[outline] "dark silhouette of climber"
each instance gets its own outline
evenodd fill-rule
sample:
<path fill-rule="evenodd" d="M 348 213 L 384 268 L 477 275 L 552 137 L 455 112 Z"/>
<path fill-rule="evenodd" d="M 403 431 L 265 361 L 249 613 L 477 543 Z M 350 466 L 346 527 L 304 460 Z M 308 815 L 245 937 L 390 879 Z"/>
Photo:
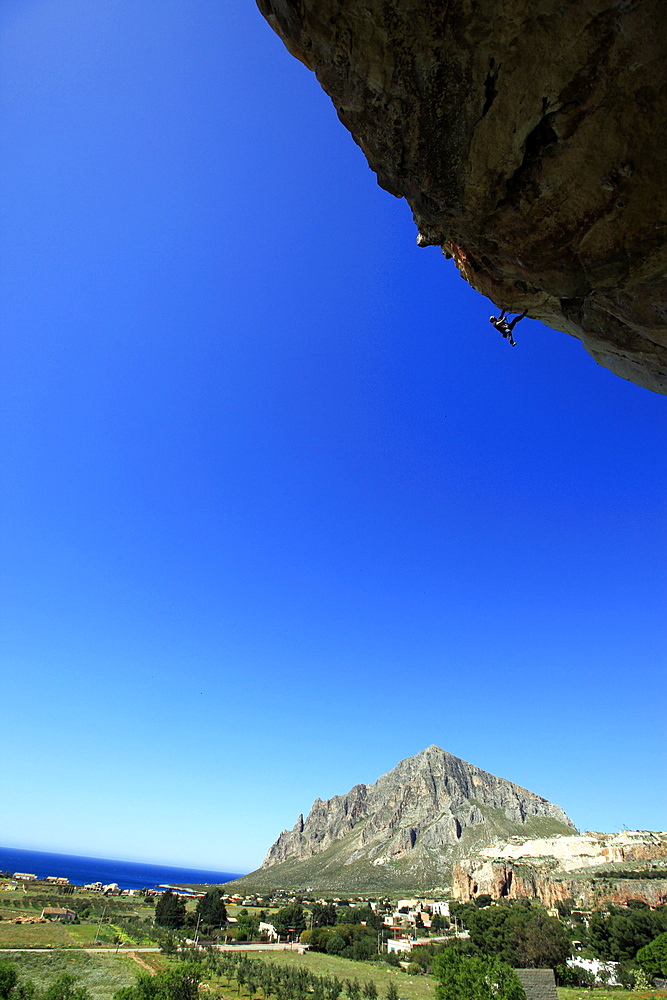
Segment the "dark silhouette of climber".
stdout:
<path fill-rule="evenodd" d="M 505 318 L 507 310 L 503 309 L 499 317 L 491 316 L 489 321 L 502 335 L 506 339 L 508 339 L 511 346 L 517 346 L 513 338 L 513 330 L 517 323 L 527 315 L 527 310 L 510 321 Z"/>

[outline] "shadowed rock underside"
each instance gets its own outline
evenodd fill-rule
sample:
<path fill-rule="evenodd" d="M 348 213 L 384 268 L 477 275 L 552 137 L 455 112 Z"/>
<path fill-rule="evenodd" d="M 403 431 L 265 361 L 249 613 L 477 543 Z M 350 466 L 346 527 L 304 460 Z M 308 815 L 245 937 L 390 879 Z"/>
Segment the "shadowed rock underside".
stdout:
<path fill-rule="evenodd" d="M 260 10 L 291 52 L 314 72 L 384 188 L 410 202 L 422 245 L 440 245 L 473 287 L 510 312 L 521 312 L 580 339 L 594 359 L 624 378 L 656 391 L 667 392 L 667 175 L 667 5 L 658 0 L 406 0 L 257 0 Z"/>

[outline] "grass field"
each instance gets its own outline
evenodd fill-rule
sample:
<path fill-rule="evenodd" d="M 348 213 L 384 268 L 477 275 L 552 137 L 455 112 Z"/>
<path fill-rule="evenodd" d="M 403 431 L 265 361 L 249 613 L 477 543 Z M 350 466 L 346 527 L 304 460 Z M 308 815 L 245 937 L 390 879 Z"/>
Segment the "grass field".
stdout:
<path fill-rule="evenodd" d="M 0 949 L 25 948 L 64 948 L 77 947 L 77 943 L 68 932 L 63 924 L 56 922 L 51 922 L 32 924 L 17 924 L 2 921 L 0 925 Z"/>
<path fill-rule="evenodd" d="M 311 972 L 320 975 L 334 975 L 341 979 L 356 977 L 362 985 L 370 980 L 374 982 L 381 997 L 385 995 L 388 984 L 393 981 L 398 991 L 399 997 L 409 1000 L 433 1000 L 434 992 L 434 984 L 430 977 L 409 975 L 388 965 L 354 961 L 315 952 L 308 952 L 303 955 L 290 951 L 249 953 L 250 957 L 256 957 L 266 962 L 290 964 L 306 968 Z"/>
<path fill-rule="evenodd" d="M 81 951 L 59 951 L 51 953 L 11 953 L 1 956 L 15 963 L 22 977 L 32 980 L 41 988 L 50 985 L 61 973 L 68 973 L 77 977 L 79 984 L 88 988 L 95 1000 L 111 1000 L 114 992 L 122 987 L 134 985 L 139 967 L 131 958 L 111 953 L 90 955 Z"/>
<path fill-rule="evenodd" d="M 667 991 L 652 990 L 648 991 L 631 991 L 618 988 L 602 988 L 589 989 L 570 987 L 558 987 L 559 1000 L 667 1000 Z"/>

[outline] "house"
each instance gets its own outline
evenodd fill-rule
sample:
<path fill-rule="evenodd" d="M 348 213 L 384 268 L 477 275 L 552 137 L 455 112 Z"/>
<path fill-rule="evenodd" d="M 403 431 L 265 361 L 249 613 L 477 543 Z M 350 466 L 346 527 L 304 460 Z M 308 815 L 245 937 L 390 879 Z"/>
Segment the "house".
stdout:
<path fill-rule="evenodd" d="M 99 880 L 98 882 L 90 883 L 84 885 L 84 890 L 99 892 L 103 892 L 103 885 Z"/>
<path fill-rule="evenodd" d="M 34 881 L 39 877 L 35 874 L 15 872 L 13 877 L 18 880 L 25 881 Z"/>
<path fill-rule="evenodd" d="M 267 938 L 270 940 L 278 940 L 278 935 L 274 925 L 268 922 L 260 921 L 258 931 L 260 938 Z"/>
<path fill-rule="evenodd" d="M 64 877 L 52 876 L 48 876 L 45 881 L 51 884 L 58 885 L 69 885 L 69 879 Z"/>
<path fill-rule="evenodd" d="M 412 949 L 412 941 L 406 938 L 400 939 L 390 939 L 387 940 L 387 953 L 401 953 L 405 952 L 409 953 Z"/>
<path fill-rule="evenodd" d="M 71 922 L 75 920 L 77 916 L 75 911 L 65 908 L 44 908 L 41 915 L 44 918 L 50 920 L 58 920 L 61 922 Z"/>
<path fill-rule="evenodd" d="M 578 956 L 567 959 L 567 966 L 574 968 L 580 968 L 589 972 L 598 980 L 609 986 L 615 986 L 622 985 L 617 981 L 618 967 L 618 963 L 614 962 L 607 962 L 596 959 L 588 959 Z"/>

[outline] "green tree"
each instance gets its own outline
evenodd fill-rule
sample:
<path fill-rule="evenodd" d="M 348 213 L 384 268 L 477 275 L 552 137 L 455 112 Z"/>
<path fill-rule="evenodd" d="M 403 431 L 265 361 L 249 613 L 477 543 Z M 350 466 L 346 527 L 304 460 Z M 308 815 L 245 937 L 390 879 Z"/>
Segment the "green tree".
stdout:
<path fill-rule="evenodd" d="M 660 977 L 667 978 L 667 932 L 661 934 L 648 944 L 639 949 L 636 956 L 637 961 L 644 972 L 650 977 Z"/>
<path fill-rule="evenodd" d="M 155 923 L 162 926 L 174 929 L 184 926 L 186 918 L 186 909 L 184 900 L 180 897 L 176 895 L 170 890 L 166 890 L 158 899 L 155 906 Z"/>
<path fill-rule="evenodd" d="M 311 908 L 312 926 L 317 927 L 333 926 L 336 922 L 337 908 L 334 903 L 314 903 Z"/>
<path fill-rule="evenodd" d="M 192 963 L 184 963 L 178 968 L 161 972 L 153 976 L 142 973 L 138 975 L 136 986 L 122 988 L 114 993 L 114 1000 L 198 1000 L 198 989 L 201 978 L 201 973 L 199 965 Z"/>
<path fill-rule="evenodd" d="M 202 897 L 200 897 L 197 903 L 195 914 L 200 924 L 200 929 L 205 932 L 209 932 L 213 930 L 218 929 L 226 925 L 227 919 L 227 913 L 223 897 L 223 891 L 218 887 L 213 887 Z"/>
<path fill-rule="evenodd" d="M 5 960 L 0 960 L 0 1000 L 9 1000 L 13 990 L 17 983 L 18 979 L 18 972 L 16 966 L 12 962 Z"/>
<path fill-rule="evenodd" d="M 386 1000 L 399 1000 L 398 993 L 396 986 L 392 980 L 388 985 L 385 994 Z"/>
<path fill-rule="evenodd" d="M 555 968 L 566 961 L 570 948 L 569 939 L 563 927 L 558 919 L 550 916 L 540 909 L 531 912 L 530 918 L 513 927 L 512 938 L 515 957 L 514 964 L 518 967 L 543 968 Z"/>
<path fill-rule="evenodd" d="M 525 1000 L 525 993 L 518 978 L 510 966 L 496 958 L 485 958 L 465 955 L 453 949 L 448 949 L 435 957 L 432 966 L 432 972 L 436 979 L 435 996 L 437 1000 Z"/>
<path fill-rule="evenodd" d="M 63 973 L 49 986 L 45 990 L 42 995 L 43 1000 L 92 1000 L 91 994 L 86 987 L 79 985 L 76 977 L 67 973 Z"/>
<path fill-rule="evenodd" d="M 277 933 L 281 936 L 293 935 L 298 937 L 306 927 L 306 921 L 303 908 L 300 904 L 295 903 L 281 908 L 273 915 L 272 922 L 276 929 Z"/>

